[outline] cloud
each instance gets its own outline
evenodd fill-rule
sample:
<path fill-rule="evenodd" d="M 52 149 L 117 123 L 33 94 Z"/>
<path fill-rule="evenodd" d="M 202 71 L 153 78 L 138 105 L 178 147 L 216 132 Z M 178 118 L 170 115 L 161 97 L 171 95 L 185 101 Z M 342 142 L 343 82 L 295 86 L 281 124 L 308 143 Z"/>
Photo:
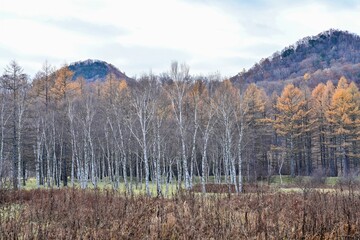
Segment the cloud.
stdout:
<path fill-rule="evenodd" d="M 128 31 L 117 26 L 108 24 L 99 24 L 75 18 L 70 18 L 68 19 L 54 19 L 42 20 L 47 24 L 53 27 L 58 28 L 78 34 L 82 34 L 87 35 L 90 37 L 95 37 L 106 38 L 111 37 L 115 38 L 121 35 L 125 35 Z"/>
<path fill-rule="evenodd" d="M 235 75 L 241 68 L 250 68 L 255 62 L 267 57 L 302 38 L 310 35 L 315 35 L 330 28 L 336 28 L 360 34 L 360 23 L 357 16 L 360 11 L 360 2 L 353 0 L 338 1 L 332 0 L 306 0 L 302 1 L 278 0 L 257 0 L 249 1 L 227 0 L 222 1 L 210 0 L 134 0 L 130 1 L 120 0 L 67 0 L 59 1 L 37 0 L 29 1 L 23 0 L 1 1 L 0 18 L 0 65 L 15 58 L 21 63 L 26 62 L 25 70 L 32 74 L 37 71 L 36 66 L 40 69 L 43 61 L 47 59 L 55 65 L 91 58 L 96 58 L 110 62 L 131 75 L 138 75 L 151 69 L 158 72 L 167 71 L 171 60 L 187 61 L 193 73 L 219 71 L 224 75 Z"/>

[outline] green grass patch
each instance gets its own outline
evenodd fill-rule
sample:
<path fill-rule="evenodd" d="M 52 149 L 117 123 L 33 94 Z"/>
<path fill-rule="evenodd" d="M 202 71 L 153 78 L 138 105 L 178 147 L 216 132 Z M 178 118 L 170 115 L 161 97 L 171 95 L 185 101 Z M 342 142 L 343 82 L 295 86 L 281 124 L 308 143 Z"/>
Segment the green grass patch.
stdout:
<path fill-rule="evenodd" d="M 265 180 L 260 181 L 250 184 L 256 184 L 260 186 L 266 185 L 271 187 L 292 188 L 296 188 L 302 186 L 307 183 L 307 187 L 321 187 L 326 188 L 335 186 L 344 179 L 340 177 L 324 177 L 319 180 L 323 183 L 318 183 L 319 178 L 307 176 L 302 176 L 292 177 L 288 175 L 284 175 L 280 177 L 279 175 L 275 175 L 271 177 L 269 182 Z M 138 183 L 134 182 L 126 188 L 124 181 L 120 181 L 118 188 L 115 189 L 114 184 L 108 179 L 106 178 L 102 180 L 97 182 L 96 188 L 102 190 L 115 190 L 122 193 L 131 193 L 137 195 L 146 194 L 145 183 L 143 182 Z M 50 187 L 47 186 L 47 183 L 38 187 L 35 178 L 30 178 L 26 180 L 26 185 L 21 187 L 21 189 L 26 190 L 56 188 L 58 187 L 54 185 Z M 165 195 L 170 196 L 178 192 L 179 188 L 176 179 L 172 184 L 168 184 L 168 189 L 166 192 L 166 184 L 161 184 L 162 194 Z M 155 182 L 150 182 L 149 186 L 152 197 L 157 195 L 157 188 Z M 200 184 L 200 177 L 193 177 L 193 185 Z M 87 189 L 94 189 L 95 187 L 90 180 L 87 185 Z M 80 190 L 80 182 L 75 180 L 74 187 Z M 207 183 L 214 183 L 215 178 L 214 176 L 210 176 Z M 68 189 L 73 187 L 69 178 L 68 185 Z M 223 175 L 221 180 L 224 185 L 225 179 Z M 59 188 L 61 188 L 63 188 L 62 181 Z M 355 180 L 359 180 L 358 176 Z M 247 184 L 245 180 L 243 184 Z M 184 188 L 184 184 L 180 187 Z M 127 182 L 130 184 L 130 181 Z"/>
<path fill-rule="evenodd" d="M 134 181 L 130 187 L 130 182 L 128 182 L 128 187 L 126 187 L 124 181 L 120 181 L 117 189 L 112 182 L 107 179 L 102 180 L 97 182 L 96 186 L 90 181 L 88 181 L 86 189 L 90 189 L 109 190 L 115 190 L 121 193 L 131 193 L 135 195 L 139 195 L 146 194 L 145 182 L 137 184 Z M 28 190 L 26 191 L 37 189 L 64 188 L 62 181 L 59 187 L 55 185 L 48 187 L 47 183 L 38 187 L 36 182 L 36 178 L 28 178 L 26 182 L 25 186 L 21 186 L 21 190 Z M 163 195 L 167 193 L 168 196 L 174 195 L 179 189 L 177 182 L 174 181 L 172 184 L 168 184 L 168 188 L 165 184 L 161 184 L 161 189 Z M 157 196 L 157 186 L 155 182 L 149 182 L 149 189 L 152 196 Z M 77 189 L 81 188 L 80 182 L 76 180 L 74 183 L 74 187 L 71 182 L 72 181 L 68 181 L 68 185 L 67 188 L 71 188 L 73 187 Z M 182 189 L 185 186 L 181 185 Z"/>
<path fill-rule="evenodd" d="M 0 208 L 0 215 L 1 221 L 5 221 L 4 222 L 17 219 L 20 217 L 22 212 L 24 208 L 24 205 L 15 203 L 11 203 L 13 204 L 9 204 L 1 205 Z"/>

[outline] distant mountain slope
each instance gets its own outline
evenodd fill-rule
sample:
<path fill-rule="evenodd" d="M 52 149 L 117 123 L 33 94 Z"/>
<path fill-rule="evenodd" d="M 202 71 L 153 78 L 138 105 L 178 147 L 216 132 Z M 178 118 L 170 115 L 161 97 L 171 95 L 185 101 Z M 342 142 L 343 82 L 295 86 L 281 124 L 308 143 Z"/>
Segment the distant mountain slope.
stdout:
<path fill-rule="evenodd" d="M 128 77 L 122 72 L 114 66 L 104 61 L 97 60 L 93 60 L 89 59 L 90 60 L 80 61 L 73 63 L 68 66 L 69 69 L 74 72 L 73 78 L 74 80 L 81 76 L 88 82 L 92 82 L 98 80 L 103 81 L 105 80 L 107 75 L 110 74 L 114 74 L 118 79 L 122 79 L 129 80 L 130 78 Z"/>
<path fill-rule="evenodd" d="M 247 71 L 242 72 L 231 78 L 232 81 L 239 84 L 258 83 L 261 85 L 276 85 L 276 82 L 294 80 L 300 81 L 306 72 L 310 74 L 310 80 L 309 84 L 312 85 L 329 80 L 337 81 L 336 77 L 344 75 L 351 80 L 360 82 L 360 36 L 348 32 L 332 29 L 321 33 L 316 36 L 307 37 L 300 40 L 293 45 L 287 47 L 280 52 L 276 52 L 270 57 L 263 59 Z"/>

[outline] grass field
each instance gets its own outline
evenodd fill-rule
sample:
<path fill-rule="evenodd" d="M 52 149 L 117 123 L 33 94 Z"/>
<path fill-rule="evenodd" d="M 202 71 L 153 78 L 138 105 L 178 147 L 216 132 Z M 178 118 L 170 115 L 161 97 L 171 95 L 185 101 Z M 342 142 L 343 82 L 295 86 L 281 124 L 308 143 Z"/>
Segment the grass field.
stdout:
<path fill-rule="evenodd" d="M 21 187 L 22 190 L 48 189 L 50 188 L 46 186 L 48 185 L 40 185 L 40 187 L 37 187 L 36 180 L 35 178 L 30 178 L 26 181 L 26 185 Z M 168 188 L 166 192 L 166 184 L 162 184 L 161 186 L 163 195 L 167 192 L 168 197 L 174 194 L 179 190 L 177 184 L 168 184 Z M 137 186 L 134 182 L 131 191 L 131 193 L 135 195 L 141 195 L 146 193 L 145 187 L 145 183 L 141 183 L 137 184 Z M 110 190 L 115 189 L 110 181 L 104 180 L 106 181 L 99 181 L 97 184 L 97 189 L 102 190 Z M 157 190 L 156 183 L 150 182 L 149 187 L 152 196 L 156 196 L 157 192 Z M 115 190 L 121 193 L 129 193 L 129 191 L 126 191 L 126 187 L 124 183 L 125 182 L 120 182 L 119 187 Z M 95 189 L 94 185 L 90 182 L 89 181 L 87 188 L 88 190 Z M 74 187 L 74 188 L 79 189 L 80 189 L 80 184 L 76 180 Z M 69 180 L 67 188 L 73 188 Z M 59 187 L 54 186 L 53 187 L 49 187 L 52 188 L 56 189 Z M 59 188 L 63 188 L 62 183 Z"/>
<path fill-rule="evenodd" d="M 280 177 L 279 175 L 274 175 L 268 180 L 259 181 L 255 184 L 261 185 L 269 185 L 275 187 L 295 187 L 298 185 L 302 185 L 305 183 L 312 183 L 313 179 L 312 177 L 292 177 L 288 175 L 284 175 Z M 320 185 L 326 188 L 335 186 L 338 182 L 342 180 L 340 177 L 328 177 L 321 179 L 322 183 Z M 26 185 L 21 188 L 28 190 L 37 189 L 36 180 L 35 178 L 30 178 L 26 180 Z M 145 193 L 145 183 L 139 183 L 137 186 L 134 182 L 132 189 L 134 194 L 140 194 Z M 111 182 L 106 179 L 97 183 L 97 188 L 102 189 L 113 189 Z M 176 182 L 174 180 L 173 184 L 169 184 L 169 193 L 171 194 L 175 193 L 178 189 Z M 156 184 L 150 181 L 149 187 L 152 194 L 156 194 Z M 125 187 L 124 182 L 120 182 L 120 185 L 118 191 L 125 192 L 126 188 Z M 194 178 L 194 184 L 200 184 L 200 178 Z M 89 181 L 88 186 L 89 189 L 94 189 L 94 185 Z M 162 183 L 162 192 L 166 192 L 166 185 Z M 77 182 L 75 182 L 75 188 L 80 188 L 80 184 Z M 360 176 L 353 179 L 359 181 L 360 181 Z M 68 187 L 72 187 L 71 183 L 68 180 Z M 213 178 L 209 177 L 209 182 L 213 182 Z M 45 186 L 40 186 L 40 188 L 48 188 Z"/>
<path fill-rule="evenodd" d="M 133 185 L 132 194 L 128 194 L 122 182 L 116 191 L 108 181 L 99 182 L 96 190 L 90 183 L 88 189 L 82 191 L 77 182 L 74 187 L 47 188 L 43 187 L 37 188 L 35 179 L 28 179 L 26 186 L 19 191 L 0 189 L 0 239 L 360 239 L 360 186 L 358 178 L 346 179 L 334 178 L 315 179 L 310 177 L 294 178 L 287 176 L 273 176 L 270 180 L 244 185 L 244 193 L 236 194 L 231 186 L 223 184 L 206 184 L 209 193 L 201 194 L 201 186 L 195 186 L 195 191 L 179 190 L 175 184 L 169 185 L 168 196 L 156 196 L 156 184 L 149 183 L 153 198 L 145 196 L 145 184 Z M 163 192 L 165 192 L 166 185 L 162 185 Z M 233 193 L 229 193 L 229 188 Z"/>
<path fill-rule="evenodd" d="M 291 187 L 280 189 L 276 182 L 270 187 L 265 184 L 259 184 L 249 192 L 242 194 L 198 194 L 193 192 L 181 191 L 168 198 L 156 197 L 150 198 L 142 194 L 126 195 L 122 192 L 112 190 L 107 187 L 89 190 L 82 190 L 78 188 L 44 189 L 30 189 L 17 191 L 1 190 L 0 195 L 0 239 L 360 239 L 360 203 L 359 184 L 353 181 L 343 182 L 332 187 L 334 191 L 330 194 L 321 188 L 314 189 L 303 186 L 299 186 L 299 182 L 289 182 L 289 187 L 296 183 L 301 191 L 293 191 Z M 330 189 L 330 184 L 324 186 Z"/>
<path fill-rule="evenodd" d="M 326 191 L 330 191 L 337 187 L 338 185 L 349 180 L 337 177 L 330 177 L 322 178 L 320 183 L 318 179 L 310 177 L 293 177 L 286 175 L 281 176 L 275 175 L 270 178 L 271 179 L 259 181 L 250 184 L 244 183 L 246 193 L 246 186 L 251 186 L 251 188 L 255 186 L 263 189 L 265 187 L 269 188 L 274 191 L 278 191 L 291 192 L 291 191 L 300 192 L 304 190 L 304 188 L 311 188 Z M 124 182 L 120 182 L 119 186 L 115 191 L 122 194 L 142 195 L 146 194 L 145 187 L 145 183 L 139 183 L 137 184 L 133 183 L 131 189 L 130 187 L 126 188 Z M 177 193 L 180 190 L 184 189 L 184 185 L 182 184 L 180 189 L 179 188 L 176 181 L 171 184 L 161 184 L 163 196 L 170 197 Z M 21 190 L 26 190 L 28 191 L 38 189 L 60 189 L 64 187 L 61 184 L 59 188 L 55 186 L 51 187 L 43 186 L 37 187 L 36 180 L 35 178 L 30 178 L 26 181 L 26 185 L 21 187 Z M 104 181 L 98 181 L 96 189 L 101 191 L 106 190 L 114 190 L 114 187 L 111 182 L 105 179 Z M 150 181 L 149 185 L 151 196 L 157 196 L 157 191 L 156 184 Z M 195 177 L 194 182 L 194 186 L 199 185 L 196 191 L 201 192 L 200 179 Z M 360 177 L 357 177 L 349 179 L 352 181 L 360 184 Z M 95 189 L 94 185 L 89 181 L 87 188 L 89 190 Z M 221 184 L 225 190 L 220 192 L 227 192 L 228 188 L 226 184 Z M 80 184 L 76 181 L 74 187 L 76 189 L 80 189 Z M 67 189 L 73 188 L 69 180 Z M 213 182 L 215 180 L 209 177 L 209 182 Z M 251 193 L 257 190 L 251 189 Z M 213 184 L 206 184 L 208 186 Z M 234 192 L 233 188 L 232 192 Z"/>

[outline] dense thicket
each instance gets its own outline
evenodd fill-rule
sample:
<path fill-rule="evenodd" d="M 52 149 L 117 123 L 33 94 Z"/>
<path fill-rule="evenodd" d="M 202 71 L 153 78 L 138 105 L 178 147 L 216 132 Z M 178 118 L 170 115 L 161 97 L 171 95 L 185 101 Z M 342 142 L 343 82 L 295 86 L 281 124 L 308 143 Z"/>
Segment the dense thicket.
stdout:
<path fill-rule="evenodd" d="M 53 186 L 68 185 L 68 179 L 72 185 L 77 181 L 83 189 L 90 184 L 95 186 L 102 180 L 110 181 L 116 190 L 122 183 L 130 193 L 134 186 L 145 181 L 146 191 L 150 195 L 149 182 L 156 183 L 158 195 L 165 194 L 160 186 L 174 183 L 190 190 L 197 179 L 201 180 L 202 190 L 206 191 L 205 183 L 210 182 L 231 184 L 240 192 L 244 180 L 249 182 L 277 175 L 288 174 L 293 176 L 318 174 L 330 176 L 348 176 L 359 171 L 359 149 L 360 94 L 356 84 L 342 77 L 336 86 L 329 82 L 310 89 L 306 84 L 312 76 L 305 76 L 300 85 L 288 84 L 279 96 L 266 94 L 264 90 L 253 84 L 244 89 L 239 89 L 228 80 L 221 81 L 213 77 L 191 77 L 188 66 L 173 63 L 169 72 L 159 76 L 145 75 L 130 86 L 125 80 L 118 79 L 113 75 L 108 75 L 106 81 L 87 83 L 80 77 L 73 81 L 73 73 L 66 66 L 56 71 L 47 62 L 30 84 L 24 80 L 24 74 L 16 62 L 12 62 L 1 78 L 2 87 L 0 99 L 0 160 L 2 185 L 12 179 L 14 188 L 20 188 L 28 177 L 35 177 L 38 185 Z"/>
<path fill-rule="evenodd" d="M 304 188 L 303 193 L 287 192 L 264 192 L 261 188 L 255 193 L 225 197 L 220 195 L 203 196 L 192 194 L 177 194 L 170 199 L 123 195 L 115 191 L 82 191 L 74 189 L 17 191 L 2 192 L 0 196 L 0 234 L 3 239 L 213 239 L 358 239 L 360 235 L 359 221 L 360 215 L 359 205 L 360 200 L 353 183 L 348 183 L 331 193 L 312 190 Z"/>

